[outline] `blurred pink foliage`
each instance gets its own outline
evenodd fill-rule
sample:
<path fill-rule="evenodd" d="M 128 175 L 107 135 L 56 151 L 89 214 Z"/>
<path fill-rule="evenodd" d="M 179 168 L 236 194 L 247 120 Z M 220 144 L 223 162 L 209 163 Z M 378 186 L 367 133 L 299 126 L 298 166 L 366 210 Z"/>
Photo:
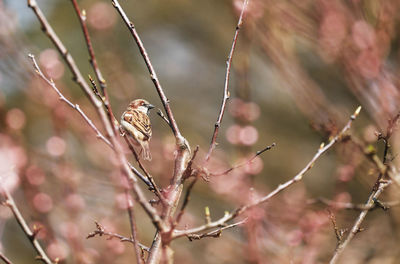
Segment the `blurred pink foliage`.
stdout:
<path fill-rule="evenodd" d="M 218 108 L 208 105 L 218 94 L 203 92 L 201 84 L 197 88 L 201 98 L 195 107 L 190 104 L 193 96 L 184 80 L 171 80 L 167 70 L 171 66 L 170 39 L 181 42 L 175 49 L 194 57 L 196 66 L 205 63 L 197 48 L 205 46 L 222 54 L 228 42 L 224 39 L 228 32 L 223 23 L 231 20 L 219 16 L 231 8 L 232 14 L 238 16 L 243 6 L 243 0 L 234 0 L 229 5 L 210 3 L 213 8 L 223 7 L 215 18 L 212 13 L 196 17 L 194 29 L 184 16 L 192 2 L 158 3 L 157 12 L 140 14 L 166 26 L 168 34 L 162 36 L 158 23 L 143 28 L 152 55 L 160 55 L 156 65 L 161 71 L 177 118 L 183 125 L 191 146 L 201 145 L 193 166 L 206 181 L 199 180 L 192 194 L 192 200 L 177 227 L 182 230 L 203 224 L 203 206 L 212 206 L 211 217 L 213 221 L 224 211 L 254 202 L 291 177 L 318 146 L 316 140 L 325 142 L 347 122 L 349 110 L 356 104 L 363 105 L 362 123 L 350 135 L 359 136 L 373 154 L 379 153 L 378 133 L 386 131 L 387 120 L 399 111 L 398 42 L 399 34 L 396 26 L 399 22 L 400 1 L 348 1 L 314 0 L 297 1 L 251 0 L 245 18 L 233 64 L 234 77 L 230 89 L 231 96 L 213 156 L 206 166 L 202 167 L 212 122 L 209 114 Z M 76 111 L 61 103 L 57 94 L 38 78 L 27 73 L 25 88 L 13 102 L 7 92 L 0 91 L 0 177 L 1 185 L 16 195 L 19 203 L 24 199 L 23 208 L 33 230 L 40 230 L 36 237 L 42 241 L 50 257 L 65 263 L 128 263 L 133 255 L 132 245 L 116 238 L 84 240 L 85 236 L 93 230 L 93 222 L 97 217 L 106 230 L 131 236 L 126 214 L 127 208 L 133 205 L 139 232 L 139 240 L 151 246 L 153 232 L 145 214 L 134 199 L 125 193 L 132 187 L 117 167 L 119 163 L 112 150 L 98 140 L 90 127 L 86 126 Z M 247 223 L 222 232 L 222 239 L 206 238 L 189 246 L 183 243 L 174 244 L 177 263 L 326 263 L 337 243 L 327 208 L 338 217 L 339 228 L 351 226 L 355 213 L 341 211 L 340 207 L 309 203 L 310 199 L 320 196 L 331 198 L 332 203 L 349 203 L 365 197 L 373 182 L 377 170 L 369 163 L 362 150 L 346 138 L 321 164 L 310 177 L 278 195 L 266 203 L 248 210 L 243 216 Z M 117 45 L 118 17 L 110 2 L 82 1 L 86 8 L 84 18 L 88 24 L 101 67 L 105 70 L 113 109 L 117 117 L 131 98 L 154 96 L 148 88 L 150 81 L 138 68 L 132 68 L 131 47 Z M 153 160 L 145 164 L 167 198 L 176 191 L 169 186 L 177 152 L 175 140 L 164 121 L 152 112 L 153 134 L 151 145 Z M 57 49 L 46 47 L 38 57 L 44 74 L 55 81 L 61 92 L 79 106 L 104 133 L 95 111 L 69 81 L 70 73 Z M 17 29 L 17 21 L 0 16 L 0 43 L 9 48 L 14 46 L 11 36 Z M 399 222 L 397 213 L 389 215 L 391 225 L 380 224 L 381 230 L 362 235 L 372 240 L 384 232 L 393 233 Z M 221 36 L 221 44 L 211 36 L 205 45 L 190 42 L 187 49 L 180 37 L 186 41 L 203 37 L 203 31 Z M 359 243 L 354 246 L 366 260 L 369 255 L 378 263 L 384 254 L 375 256 L 370 246 Z M 190 31 L 186 35 L 172 27 L 174 21 L 171 16 L 181 17 Z M 257 150 L 272 140 L 278 141 L 278 148 L 254 157 Z M 85 57 L 76 60 L 85 76 L 91 71 Z M 10 219 L 12 214 L 0 206 L 0 219 Z M 137 166 L 128 147 L 124 145 L 124 152 L 131 163 Z M 267 70 L 274 76 L 266 83 L 261 82 Z M 314 129 L 323 132 L 322 136 L 309 132 L 306 122 Z M 207 28 L 206 22 L 212 18 L 219 20 Z M 0 71 L 0 86 L 5 83 L 5 74 Z M 385 223 L 387 215 L 379 214 L 376 218 Z M 399 145 L 397 138 L 392 141 L 397 154 Z M 235 168 L 224 175 L 213 176 L 230 168 Z M 153 193 L 146 191 L 146 199 L 154 199 Z M 390 193 L 390 199 L 400 199 L 396 194 Z M 0 0 L 0 11 L 4 13 L 4 4 Z M 71 54 L 81 54 L 73 46 Z M 395 244 L 386 248 L 397 251 Z M 203 75 L 203 71 L 195 71 L 195 75 Z M 181 81 L 184 88 L 174 86 Z M 159 36 L 164 38 L 157 44 Z M 214 57 L 208 63 L 215 63 Z"/>

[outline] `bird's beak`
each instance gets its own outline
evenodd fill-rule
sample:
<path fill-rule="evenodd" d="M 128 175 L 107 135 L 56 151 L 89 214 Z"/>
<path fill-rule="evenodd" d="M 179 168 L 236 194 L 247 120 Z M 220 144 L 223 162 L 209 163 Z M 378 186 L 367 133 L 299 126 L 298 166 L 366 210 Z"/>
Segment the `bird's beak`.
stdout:
<path fill-rule="evenodd" d="M 155 106 L 151 104 L 147 104 L 147 107 L 149 110 L 155 108 Z"/>

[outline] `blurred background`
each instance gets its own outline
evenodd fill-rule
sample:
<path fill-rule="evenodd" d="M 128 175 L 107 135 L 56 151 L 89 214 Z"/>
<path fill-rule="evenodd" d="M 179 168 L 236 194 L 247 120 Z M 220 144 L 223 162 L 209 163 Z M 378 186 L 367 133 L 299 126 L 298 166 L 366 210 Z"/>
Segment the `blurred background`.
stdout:
<path fill-rule="evenodd" d="M 351 134 L 374 147 L 380 156 L 384 145 L 377 141 L 376 132 L 385 132 L 388 120 L 399 112 L 399 34 L 398 30 L 400 1 L 352 0 L 347 1 L 313 0 L 294 1 L 250 0 L 234 57 L 230 88 L 231 95 L 218 138 L 218 145 L 208 166 L 209 171 L 218 173 L 253 156 L 255 152 L 275 142 L 278 146 L 256 158 L 251 164 L 220 177 L 211 177 L 209 182 L 201 180 L 195 185 L 191 200 L 181 224 L 181 228 L 204 224 L 204 206 L 209 206 L 212 219 L 219 219 L 224 213 L 267 193 L 299 172 L 313 156 L 321 143 L 340 130 L 359 104 L 364 108 L 351 129 Z M 100 123 L 95 112 L 78 86 L 73 82 L 71 73 L 58 52 L 40 28 L 40 24 L 25 1 L 0 0 L 0 184 L 11 190 L 16 202 L 29 224 L 43 226 L 39 234 L 40 241 L 51 258 L 59 257 L 62 263 L 126 263 L 134 258 L 133 247 L 116 239 L 107 240 L 103 237 L 86 239 L 87 234 L 95 229 L 94 220 L 99 221 L 106 229 L 126 236 L 130 235 L 123 181 L 115 167 L 114 154 L 92 131 L 77 113 L 58 100 L 56 93 L 35 75 L 27 54 L 34 54 L 44 72 L 73 103 L 78 103 L 99 128 Z M 303 181 L 289 188 L 266 204 L 250 212 L 248 224 L 225 231 L 220 238 L 206 238 L 191 243 L 184 237 L 173 242 L 176 263 L 327 263 L 331 257 L 337 243 L 326 205 L 313 202 L 320 197 L 342 202 L 365 203 L 377 176 L 376 169 L 350 140 L 337 145 L 319 160 Z M 192 147 L 201 146 L 195 164 L 200 165 L 208 148 L 222 99 L 226 62 L 242 3 L 236 0 L 170 1 L 149 0 L 145 1 L 132 0 L 120 2 L 138 30 L 173 109 L 178 125 Z M 114 113 L 119 117 L 133 98 L 145 98 L 158 108 L 162 107 L 143 61 L 126 27 L 109 1 L 82 0 L 77 3 L 86 11 L 87 22 L 100 69 L 106 79 Z M 376 210 L 369 213 L 363 226 L 366 230 L 357 235 L 345 252 L 341 263 L 399 263 L 400 212 L 394 207 L 388 211 Z M 39 6 L 76 61 L 83 75 L 94 74 L 90 65 L 82 31 L 70 1 L 38 0 Z M 167 186 L 173 170 L 174 137 L 166 123 L 153 111 L 150 115 L 153 127 L 153 136 L 150 147 L 154 160 L 144 163 L 161 187 Z M 32 263 L 35 253 L 7 207 L 0 206 L 0 250 L 15 263 Z M 138 205 L 135 210 L 140 241 L 150 246 L 155 229 Z M 360 212 L 330 208 L 335 214 L 340 228 L 350 228 Z M 399 136 L 396 132 L 391 141 L 393 164 L 398 164 Z M 382 197 L 382 201 L 398 201 L 397 186 L 391 186 Z"/>

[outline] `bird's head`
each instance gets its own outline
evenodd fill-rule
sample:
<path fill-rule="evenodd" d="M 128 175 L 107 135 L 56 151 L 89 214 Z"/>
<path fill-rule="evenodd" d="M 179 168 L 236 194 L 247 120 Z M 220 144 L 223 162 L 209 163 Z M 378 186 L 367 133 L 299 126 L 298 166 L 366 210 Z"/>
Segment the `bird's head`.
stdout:
<path fill-rule="evenodd" d="M 141 99 L 137 99 L 135 100 L 134 100 L 129 104 L 129 108 L 133 110 L 138 110 L 144 113 L 148 114 L 149 110 L 154 108 L 154 105 L 150 104 L 147 100 Z"/>

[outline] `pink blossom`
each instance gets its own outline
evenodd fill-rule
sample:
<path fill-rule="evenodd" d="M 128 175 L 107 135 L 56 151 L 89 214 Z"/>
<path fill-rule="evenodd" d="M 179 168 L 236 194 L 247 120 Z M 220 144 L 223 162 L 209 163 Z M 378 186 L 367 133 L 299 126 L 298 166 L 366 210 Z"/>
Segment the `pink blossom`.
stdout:
<path fill-rule="evenodd" d="M 258 174 L 262 171 L 264 165 L 262 159 L 258 156 L 252 160 L 253 161 L 245 165 L 244 170 L 247 174 L 257 175 Z"/>
<path fill-rule="evenodd" d="M 226 137 L 228 141 L 232 144 L 239 144 L 240 142 L 239 136 L 241 129 L 242 128 L 238 125 L 231 125 L 226 131 Z"/>
<path fill-rule="evenodd" d="M 375 45 L 376 41 L 376 35 L 374 30 L 370 24 L 363 20 L 358 20 L 360 21 L 355 22 L 352 27 L 352 36 L 354 44 L 361 50 L 367 49 Z"/>
<path fill-rule="evenodd" d="M 126 210 L 129 206 L 133 204 L 133 202 L 132 198 L 124 193 L 120 193 L 115 195 L 115 201 L 118 208 L 122 210 Z"/>
<path fill-rule="evenodd" d="M 79 227 L 76 223 L 68 221 L 69 222 L 62 222 L 59 226 L 61 234 L 66 238 L 71 239 L 75 239 L 79 237 L 80 237 L 80 232 Z"/>
<path fill-rule="evenodd" d="M 14 109 L 9 110 L 6 115 L 6 122 L 7 124 L 11 129 L 18 130 L 22 129 L 25 125 L 26 121 L 26 119 L 25 115 L 23 111 L 17 108 L 12 108 Z"/>
<path fill-rule="evenodd" d="M 63 260 L 68 256 L 69 252 L 68 247 L 60 242 L 51 242 L 53 243 L 49 244 L 46 250 L 46 251 L 51 259 L 55 259 L 58 258 L 59 260 Z"/>
<path fill-rule="evenodd" d="M 321 46 L 326 53 L 330 57 L 336 58 L 339 54 L 339 53 L 342 48 L 343 43 L 347 35 L 346 20 L 345 16 L 339 12 L 335 10 L 330 10 L 325 14 L 321 23 L 320 30 L 319 29 L 320 37 L 319 41 Z"/>
<path fill-rule="evenodd" d="M 342 165 L 337 169 L 338 177 L 340 181 L 347 182 L 351 180 L 353 178 L 355 170 L 354 166 L 350 165 Z"/>
<path fill-rule="evenodd" d="M 42 213 L 47 213 L 52 210 L 53 206 L 53 202 L 52 198 L 48 195 L 44 193 L 37 193 L 33 198 L 33 205 L 36 210 Z"/>
<path fill-rule="evenodd" d="M 346 203 L 351 202 L 351 197 L 349 193 L 347 192 L 342 192 L 340 193 L 339 193 L 334 197 L 334 201 L 341 203 Z"/>
<path fill-rule="evenodd" d="M 287 244 L 288 242 L 289 246 L 294 247 L 299 246 L 301 242 L 302 244 L 303 238 L 303 232 L 301 230 L 297 229 L 288 233 L 287 238 Z"/>
<path fill-rule="evenodd" d="M 66 149 L 66 145 L 65 140 L 57 136 L 52 136 L 54 137 L 49 138 L 47 142 L 46 143 L 46 148 L 50 155 L 57 157 L 63 155 Z"/>
<path fill-rule="evenodd" d="M 245 103 L 243 109 L 242 114 L 244 119 L 250 122 L 252 122 L 258 119 L 260 115 L 260 108 L 257 104 L 253 102 L 248 102 L 250 103 Z"/>
<path fill-rule="evenodd" d="M 65 199 L 65 204 L 68 209 L 75 212 L 83 210 L 86 206 L 85 201 L 81 196 L 75 193 L 71 193 L 73 194 L 69 194 Z"/>
<path fill-rule="evenodd" d="M 22 148 L 13 145 L 11 139 L 4 135 L 0 134 L 0 180 L 2 187 L 6 188 L 11 193 L 19 184 L 19 178 L 17 172 L 21 167 L 25 165 L 27 159 L 26 154 Z"/>
<path fill-rule="evenodd" d="M 255 144 L 258 139 L 258 133 L 257 129 L 253 126 L 247 126 L 243 128 L 242 128 L 239 134 L 239 138 L 240 142 L 244 145 L 248 145 L 249 146 Z"/>
<path fill-rule="evenodd" d="M 28 181 L 31 185 L 35 185 L 37 186 L 43 184 L 45 180 L 45 175 L 41 168 L 32 165 L 26 169 L 25 175 Z"/>
<path fill-rule="evenodd" d="M 106 244 L 107 246 L 114 254 L 119 255 L 125 252 L 126 247 L 125 246 L 119 239 L 109 239 L 111 240 L 107 240 Z"/>
<path fill-rule="evenodd" d="M 97 2 L 90 7 L 88 11 L 88 21 L 90 26 L 98 30 L 105 30 L 110 28 L 114 26 L 116 22 L 116 16 L 115 12 L 112 7 L 108 4 L 103 2 Z"/>
<path fill-rule="evenodd" d="M 40 64 L 43 65 L 44 70 L 45 72 L 51 79 L 55 79 L 55 80 L 59 79 L 63 76 L 64 72 L 64 66 L 59 59 L 59 56 L 57 51 L 53 49 L 47 49 L 40 53 L 39 60 Z"/>

